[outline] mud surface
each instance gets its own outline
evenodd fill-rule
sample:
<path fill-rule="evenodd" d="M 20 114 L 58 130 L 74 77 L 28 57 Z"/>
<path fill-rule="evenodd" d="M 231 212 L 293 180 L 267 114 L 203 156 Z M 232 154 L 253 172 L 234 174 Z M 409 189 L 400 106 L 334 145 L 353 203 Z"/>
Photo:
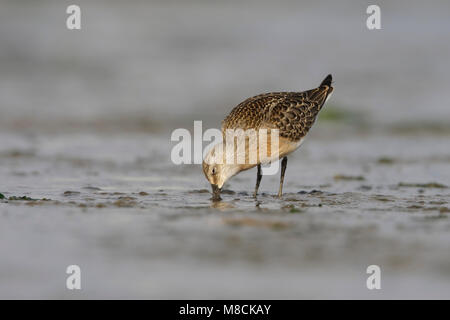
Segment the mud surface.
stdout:
<path fill-rule="evenodd" d="M 447 136 L 410 139 L 405 137 L 353 138 L 330 140 L 313 137 L 289 160 L 283 200 L 276 199 L 278 176 L 263 177 L 260 194 L 256 200 L 251 197 L 256 173 L 252 170 L 237 176 L 227 185 L 221 202 L 214 203 L 199 166 L 174 166 L 168 159 L 168 153 L 160 146 L 167 142 L 164 136 L 149 138 L 144 135 L 88 135 L 29 138 L 9 135 L 10 145 L 0 149 L 2 190 L 4 197 L 0 202 L 1 297 L 60 297 L 219 298 L 236 297 L 285 298 L 356 297 L 379 298 L 406 297 L 448 297 L 450 222 L 449 160 L 446 155 Z M 76 263 L 83 269 L 83 291 L 74 294 L 65 289 L 65 266 Z M 383 273 L 382 291 L 375 292 L 365 289 L 366 267 L 372 264 L 380 265 Z M 383 145 L 383 156 L 396 157 L 392 163 L 380 163 L 379 147 Z M 417 153 L 415 148 L 419 143 L 426 152 Z"/>

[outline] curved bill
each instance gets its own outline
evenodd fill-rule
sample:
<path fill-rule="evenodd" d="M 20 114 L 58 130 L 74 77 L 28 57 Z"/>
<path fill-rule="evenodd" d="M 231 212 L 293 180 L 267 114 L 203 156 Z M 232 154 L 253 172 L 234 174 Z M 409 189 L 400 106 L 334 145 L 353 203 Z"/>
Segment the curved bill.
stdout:
<path fill-rule="evenodd" d="M 221 199 L 220 194 L 221 190 L 218 186 L 218 185 L 215 184 L 211 184 L 212 190 L 212 200 L 215 201 L 220 201 Z"/>

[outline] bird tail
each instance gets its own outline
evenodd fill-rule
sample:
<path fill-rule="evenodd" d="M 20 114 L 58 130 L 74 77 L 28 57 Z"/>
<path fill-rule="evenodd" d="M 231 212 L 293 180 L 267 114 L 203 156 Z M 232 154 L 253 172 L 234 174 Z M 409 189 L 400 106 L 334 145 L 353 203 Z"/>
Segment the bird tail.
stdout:
<path fill-rule="evenodd" d="M 320 85 L 320 87 L 325 86 L 331 87 L 332 81 L 332 75 L 330 74 L 328 75 L 327 75 L 325 79 L 324 79 Z"/>

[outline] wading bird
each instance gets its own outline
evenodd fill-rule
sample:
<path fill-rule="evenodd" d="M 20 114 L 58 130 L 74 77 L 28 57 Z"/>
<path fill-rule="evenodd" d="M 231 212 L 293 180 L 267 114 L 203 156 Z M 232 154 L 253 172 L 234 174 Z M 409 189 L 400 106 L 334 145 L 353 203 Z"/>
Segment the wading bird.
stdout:
<path fill-rule="evenodd" d="M 322 82 L 317 88 L 302 92 L 278 92 L 262 94 L 252 97 L 238 104 L 222 122 L 223 141 L 215 146 L 208 152 L 203 161 L 203 171 L 212 188 L 213 200 L 220 200 L 220 192 L 225 182 L 233 176 L 240 172 L 257 166 L 257 177 L 254 195 L 256 197 L 262 176 L 261 164 L 281 159 L 281 172 L 278 196 L 282 198 L 282 190 L 287 163 L 287 155 L 295 150 L 300 146 L 309 130 L 314 123 L 319 112 L 333 91 L 331 73 Z M 261 131 L 261 128 L 268 132 L 266 142 L 268 151 L 266 157 L 261 157 L 259 152 L 261 148 L 259 140 L 252 149 L 249 136 L 227 149 L 226 132 L 232 130 L 239 130 L 246 131 L 250 130 Z M 273 145 L 269 136 L 270 131 L 277 130 L 278 136 L 278 143 L 277 150 L 273 150 Z M 245 150 L 245 163 L 234 160 L 234 153 L 239 154 L 238 150 Z M 226 156 L 233 152 L 233 161 L 227 161 Z M 256 161 L 248 161 L 253 154 Z M 243 149 L 239 149 L 239 144 L 244 144 Z"/>

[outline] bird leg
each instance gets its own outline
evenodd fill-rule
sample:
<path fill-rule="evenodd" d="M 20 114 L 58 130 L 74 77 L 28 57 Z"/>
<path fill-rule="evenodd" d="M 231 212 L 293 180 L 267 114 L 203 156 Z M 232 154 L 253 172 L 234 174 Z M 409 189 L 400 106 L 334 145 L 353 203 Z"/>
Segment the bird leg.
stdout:
<path fill-rule="evenodd" d="M 257 177 L 255 189 L 254 193 L 254 197 L 256 198 L 260 184 L 262 177 L 261 169 L 261 165 L 259 163 L 257 166 Z"/>
<path fill-rule="evenodd" d="M 287 157 L 284 157 L 281 162 L 281 169 L 280 184 L 279 188 L 278 197 L 281 198 L 282 196 L 282 189 L 284 180 L 285 170 L 286 172 L 287 161 Z"/>

